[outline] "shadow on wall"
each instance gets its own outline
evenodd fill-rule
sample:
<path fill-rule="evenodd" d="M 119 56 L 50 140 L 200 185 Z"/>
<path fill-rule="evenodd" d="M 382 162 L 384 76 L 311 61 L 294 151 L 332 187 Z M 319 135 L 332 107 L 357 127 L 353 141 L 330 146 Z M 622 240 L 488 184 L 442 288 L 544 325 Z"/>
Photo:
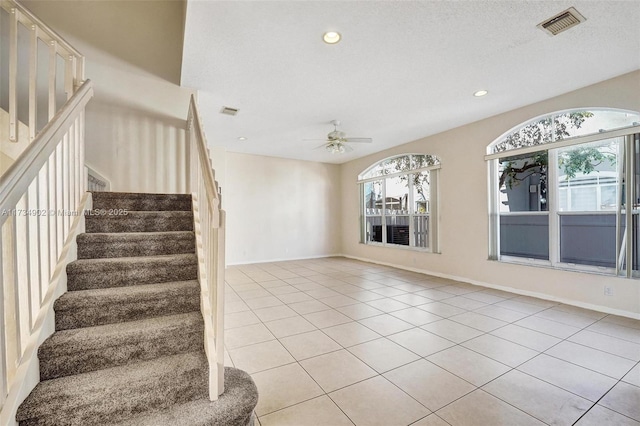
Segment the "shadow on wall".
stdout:
<path fill-rule="evenodd" d="M 65 38 L 69 37 L 69 41 L 79 40 L 172 83 L 180 85 L 180 79 L 184 25 L 184 2 L 175 0 L 155 1 L 115 1 L 111 0 L 93 1 L 61 1 L 23 0 L 22 3 L 53 28 L 64 29 Z"/>
<path fill-rule="evenodd" d="M 87 110 L 85 135 L 86 139 L 86 161 L 107 177 L 111 182 L 113 191 L 145 192 L 164 193 L 183 193 L 186 189 L 186 121 L 146 110 L 114 101 L 95 99 L 89 103 Z"/>

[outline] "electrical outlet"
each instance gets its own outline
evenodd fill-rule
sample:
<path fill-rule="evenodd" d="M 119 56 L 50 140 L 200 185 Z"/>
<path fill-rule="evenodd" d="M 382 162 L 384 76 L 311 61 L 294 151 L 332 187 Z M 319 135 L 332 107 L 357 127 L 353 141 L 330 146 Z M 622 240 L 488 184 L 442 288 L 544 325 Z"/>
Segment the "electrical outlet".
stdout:
<path fill-rule="evenodd" d="M 604 295 L 607 296 L 613 296 L 614 294 L 613 288 L 609 286 L 605 286 L 604 289 Z"/>

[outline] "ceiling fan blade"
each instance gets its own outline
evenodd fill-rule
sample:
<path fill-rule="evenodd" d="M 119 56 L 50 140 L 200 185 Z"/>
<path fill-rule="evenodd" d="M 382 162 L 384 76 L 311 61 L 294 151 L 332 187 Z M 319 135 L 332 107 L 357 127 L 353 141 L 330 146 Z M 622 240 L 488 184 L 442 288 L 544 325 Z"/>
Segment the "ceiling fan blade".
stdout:
<path fill-rule="evenodd" d="M 328 143 L 324 143 L 312 149 L 315 150 L 323 148 L 326 148 L 327 144 Z"/>
<path fill-rule="evenodd" d="M 345 149 L 345 152 L 353 152 L 354 150 L 355 149 L 348 145 L 343 145 Z"/>
<path fill-rule="evenodd" d="M 319 138 L 315 139 L 302 139 L 302 141 L 326 141 L 326 139 L 322 138 Z"/>
<path fill-rule="evenodd" d="M 370 143 L 372 142 L 372 138 L 347 138 L 346 137 L 345 142 L 354 143 Z"/>

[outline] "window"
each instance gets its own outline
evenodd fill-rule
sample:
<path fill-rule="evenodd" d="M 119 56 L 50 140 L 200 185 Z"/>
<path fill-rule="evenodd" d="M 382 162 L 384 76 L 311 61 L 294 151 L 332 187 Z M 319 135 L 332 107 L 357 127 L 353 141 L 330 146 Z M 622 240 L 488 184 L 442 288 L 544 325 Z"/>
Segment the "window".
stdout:
<path fill-rule="evenodd" d="M 391 246 L 401 246 L 437 252 L 437 176 L 440 165 L 439 159 L 431 155 L 417 154 L 406 154 L 386 159 L 370 167 L 359 175 L 361 215 L 362 220 L 361 243 Z"/>
<path fill-rule="evenodd" d="M 617 110 L 590 109 L 559 112 L 538 118 L 513 129 L 489 145 L 487 155 L 491 183 L 490 216 L 490 258 L 496 260 L 538 263 L 563 268 L 633 276 L 640 266 L 640 228 L 638 221 L 640 202 L 640 113 Z"/>

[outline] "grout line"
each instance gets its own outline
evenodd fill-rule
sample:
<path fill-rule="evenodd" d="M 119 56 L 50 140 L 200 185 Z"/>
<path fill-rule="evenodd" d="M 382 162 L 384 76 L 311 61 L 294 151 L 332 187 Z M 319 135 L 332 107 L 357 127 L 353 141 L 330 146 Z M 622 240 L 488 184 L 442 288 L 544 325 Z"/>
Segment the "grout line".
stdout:
<path fill-rule="evenodd" d="M 467 299 L 476 301 L 481 303 L 485 303 L 485 306 L 474 309 L 469 309 L 461 308 L 457 306 L 446 303 L 446 299 L 440 300 L 435 300 L 422 305 L 410 305 L 406 307 L 396 310 L 392 310 L 388 312 L 384 311 L 379 314 L 368 317 L 358 319 L 358 320 L 348 317 L 351 321 L 343 324 L 355 323 L 359 324 L 377 333 L 378 332 L 362 323 L 360 321 L 379 316 L 390 315 L 398 320 L 406 322 L 400 318 L 396 317 L 392 312 L 397 312 L 405 309 L 416 308 L 420 309 L 419 306 L 423 306 L 427 304 L 439 302 L 444 303 L 455 308 L 464 310 L 463 314 L 470 312 L 475 313 L 479 315 L 483 315 L 494 320 L 506 322 L 503 326 L 497 328 L 489 331 L 481 330 L 477 330 L 482 333 L 480 336 L 476 336 L 470 339 L 464 340 L 459 342 L 451 342 L 455 345 L 448 348 L 446 348 L 440 351 L 435 352 L 424 357 L 401 345 L 392 341 L 389 337 L 398 334 L 408 331 L 417 329 L 422 330 L 429 333 L 429 331 L 421 328 L 422 326 L 415 325 L 411 323 L 409 323 L 412 327 L 408 329 L 399 331 L 388 335 L 382 335 L 378 338 L 346 347 L 336 342 L 340 347 L 339 349 L 310 357 L 303 360 L 296 360 L 295 362 L 302 367 L 305 372 L 309 375 L 320 388 L 323 392 L 324 390 L 306 370 L 302 365 L 301 362 L 306 360 L 336 352 L 342 350 L 344 350 L 351 355 L 356 357 L 359 361 L 368 366 L 376 373 L 376 375 L 362 380 L 332 391 L 333 392 L 337 391 L 364 381 L 380 376 L 391 383 L 397 388 L 410 397 L 414 400 L 416 399 L 409 395 L 402 389 L 394 383 L 384 377 L 384 373 L 385 374 L 396 369 L 401 368 L 409 364 L 416 362 L 420 360 L 424 360 L 431 363 L 427 358 L 435 354 L 454 347 L 459 346 L 463 348 L 479 354 L 480 356 L 484 356 L 493 361 L 509 367 L 509 370 L 508 370 L 499 376 L 486 383 L 481 386 L 477 386 L 473 384 L 471 384 L 475 389 L 451 402 L 443 407 L 439 409 L 443 408 L 457 400 L 479 389 L 485 392 L 482 388 L 487 384 L 518 368 L 522 365 L 529 361 L 538 357 L 543 353 L 548 356 L 552 356 L 545 353 L 545 352 L 559 344 L 565 341 L 569 341 L 568 339 L 581 332 L 585 330 L 589 327 L 596 323 L 601 321 L 608 316 L 608 315 L 593 322 L 581 328 L 575 326 L 571 324 L 566 324 L 562 322 L 542 317 L 537 317 L 549 321 L 575 328 L 579 330 L 564 338 L 560 338 L 556 336 L 549 335 L 546 333 L 537 330 L 524 327 L 525 329 L 553 337 L 560 340 L 557 343 L 548 348 L 543 351 L 541 351 L 527 347 L 518 343 L 490 334 L 494 331 L 512 324 L 517 325 L 515 323 L 527 318 L 538 315 L 539 313 L 556 308 L 559 304 L 553 306 L 545 307 L 540 306 L 535 304 L 530 304 L 533 306 L 537 306 L 543 308 L 539 311 L 531 313 L 526 313 L 498 305 L 498 307 L 520 313 L 521 314 L 525 314 L 527 315 L 514 321 L 506 321 L 483 314 L 475 311 L 482 308 L 495 305 L 503 301 L 507 300 L 511 300 L 520 296 L 516 295 L 512 298 L 502 300 L 491 303 L 487 303 L 470 298 Z M 363 360 L 359 358 L 350 351 L 349 348 L 375 340 L 383 339 L 382 338 L 386 339 L 392 342 L 411 353 L 419 357 L 419 359 L 408 362 L 393 368 L 393 369 L 386 371 L 382 373 L 379 373 Z M 537 355 L 519 364 L 515 367 L 512 367 L 505 364 L 488 356 L 466 347 L 461 345 L 467 342 L 476 338 L 483 336 L 484 335 L 488 335 L 528 349 L 537 352 Z M 354 299 L 355 303 L 351 305 L 348 305 L 336 307 L 329 307 L 324 312 L 331 310 L 334 312 L 345 315 L 337 309 L 351 306 L 357 304 L 363 304 L 375 308 L 375 306 L 369 305 L 369 303 Z M 405 293 L 399 295 L 393 296 L 388 296 L 380 295 L 382 299 L 388 300 L 392 300 L 398 302 L 403 303 L 392 298 L 395 297 L 414 294 L 418 292 L 425 291 L 423 290 L 419 290 L 411 291 L 401 290 Z M 572 392 L 536 377 L 522 371 L 518 370 L 520 372 L 529 376 L 537 379 L 563 390 L 586 400 L 588 400 L 583 397 Z M 331 340 L 334 341 L 331 337 L 324 332 L 324 329 L 318 328 L 316 330 L 312 330 L 294 334 L 295 335 L 316 331 L 320 331 L 327 337 Z M 465 324 L 460 323 L 450 318 L 457 316 L 456 315 L 448 316 L 441 319 L 449 319 L 457 324 L 467 327 L 470 327 Z M 340 410 L 346 415 L 337 403 L 330 397 L 329 393 L 324 392 L 324 395 L 327 395 Z M 338 286 L 329 287 L 321 283 L 326 281 L 316 282 L 316 283 L 327 289 L 331 289 Z M 448 299 L 456 297 L 465 297 L 465 294 L 471 294 L 469 293 L 462 294 L 454 294 Z M 318 298 L 310 296 L 315 301 L 321 302 L 322 299 L 334 296 L 330 296 Z M 402 281 L 403 280 L 392 273 L 389 278 L 397 280 Z M 598 374 L 603 374 L 590 369 L 583 366 L 577 366 L 592 371 Z M 559 312 L 563 312 L 570 315 L 574 315 L 581 316 L 578 314 L 576 314 L 559 310 Z M 419 286 L 420 285 L 415 283 L 410 281 L 406 281 L 407 284 L 415 285 Z M 507 404 L 523 412 L 524 411 L 512 405 L 505 401 L 502 401 Z M 607 393 L 620 382 L 624 376 L 617 381 L 617 382 Z M 345 282 L 345 285 L 352 285 L 358 287 L 356 284 Z M 341 294 L 340 295 L 348 297 L 348 293 L 343 293 L 337 292 Z M 367 289 L 360 287 L 360 291 L 371 291 Z M 615 336 L 607 335 L 603 333 L 598 333 L 614 338 L 619 338 Z M 427 311 L 424 311 L 439 317 L 440 315 Z M 597 401 L 590 409 L 584 412 L 583 416 L 587 412 L 597 404 Z M 296 311 L 296 314 L 299 316 L 304 317 L 304 314 L 301 314 Z M 298 403 L 281 409 L 289 408 L 296 405 L 301 403 Z M 453 373 L 449 372 L 451 374 L 463 380 L 465 380 Z M 385 284 L 386 287 L 392 288 L 395 286 Z M 438 368 L 442 368 L 447 372 L 446 368 L 441 367 L 434 363 Z M 280 341 L 280 337 L 275 339 L 284 347 Z M 306 291 L 297 289 L 301 292 L 308 295 Z M 527 304 L 526 301 L 519 300 L 518 302 Z M 441 338 L 444 337 L 438 335 L 434 333 L 430 333 Z M 290 304 L 283 302 L 285 306 L 289 307 Z M 488 289 L 482 289 L 477 292 L 483 292 Z M 640 363 L 636 362 L 636 364 L 629 371 L 634 368 Z M 295 359 L 291 353 L 285 348 L 290 355 Z M 422 325 L 424 325 L 441 320 L 437 320 Z M 583 316 L 586 318 L 593 319 L 592 317 Z M 589 348 L 591 349 L 600 351 L 599 349 L 593 348 Z M 304 303 L 302 302 L 294 302 L 291 304 L 300 303 Z M 447 284 L 444 284 L 439 287 L 447 286 Z M 440 418 L 435 412 L 433 414 Z M 579 343 L 571 342 L 572 343 L 580 345 Z M 416 400 L 420 405 L 425 406 L 422 404 Z M 265 323 L 261 320 L 260 320 L 263 325 Z M 386 276 L 388 275 L 380 274 L 379 275 Z M 437 289 L 438 287 L 434 287 L 432 289 Z M 289 365 L 293 363 L 289 363 L 284 365 Z M 527 415 L 531 416 L 530 414 L 525 412 Z M 341 281 L 338 277 L 336 280 Z M 615 325 L 619 325 L 620 324 L 612 323 Z M 336 326 L 343 325 L 341 324 L 337 324 Z M 291 336 L 286 336 L 282 338 L 290 337 Z M 380 293 L 373 292 L 372 293 L 378 294 Z M 252 308 L 250 311 L 254 313 Z M 589 347 L 585 345 L 581 345 L 581 346 Z M 570 361 L 563 360 L 562 361 L 568 362 Z M 403 284 L 395 284 L 398 285 L 405 285 Z M 313 290 L 306 290 L 309 291 L 315 291 Z M 327 328 L 334 326 L 324 327 Z M 623 339 L 619 340 L 628 341 Z M 365 273 L 368 275 L 370 273 Z M 277 298 L 279 297 L 273 295 Z M 607 353 L 609 352 L 601 351 Z M 443 339 L 450 340 L 445 338 Z M 263 371 L 270 370 L 268 369 Z M 265 288 L 265 290 L 269 290 Z M 629 373 L 627 372 L 625 375 Z M 494 395 L 490 394 L 494 397 Z M 318 397 L 314 397 L 313 399 Z M 502 400 L 496 397 L 498 399 Z"/>

